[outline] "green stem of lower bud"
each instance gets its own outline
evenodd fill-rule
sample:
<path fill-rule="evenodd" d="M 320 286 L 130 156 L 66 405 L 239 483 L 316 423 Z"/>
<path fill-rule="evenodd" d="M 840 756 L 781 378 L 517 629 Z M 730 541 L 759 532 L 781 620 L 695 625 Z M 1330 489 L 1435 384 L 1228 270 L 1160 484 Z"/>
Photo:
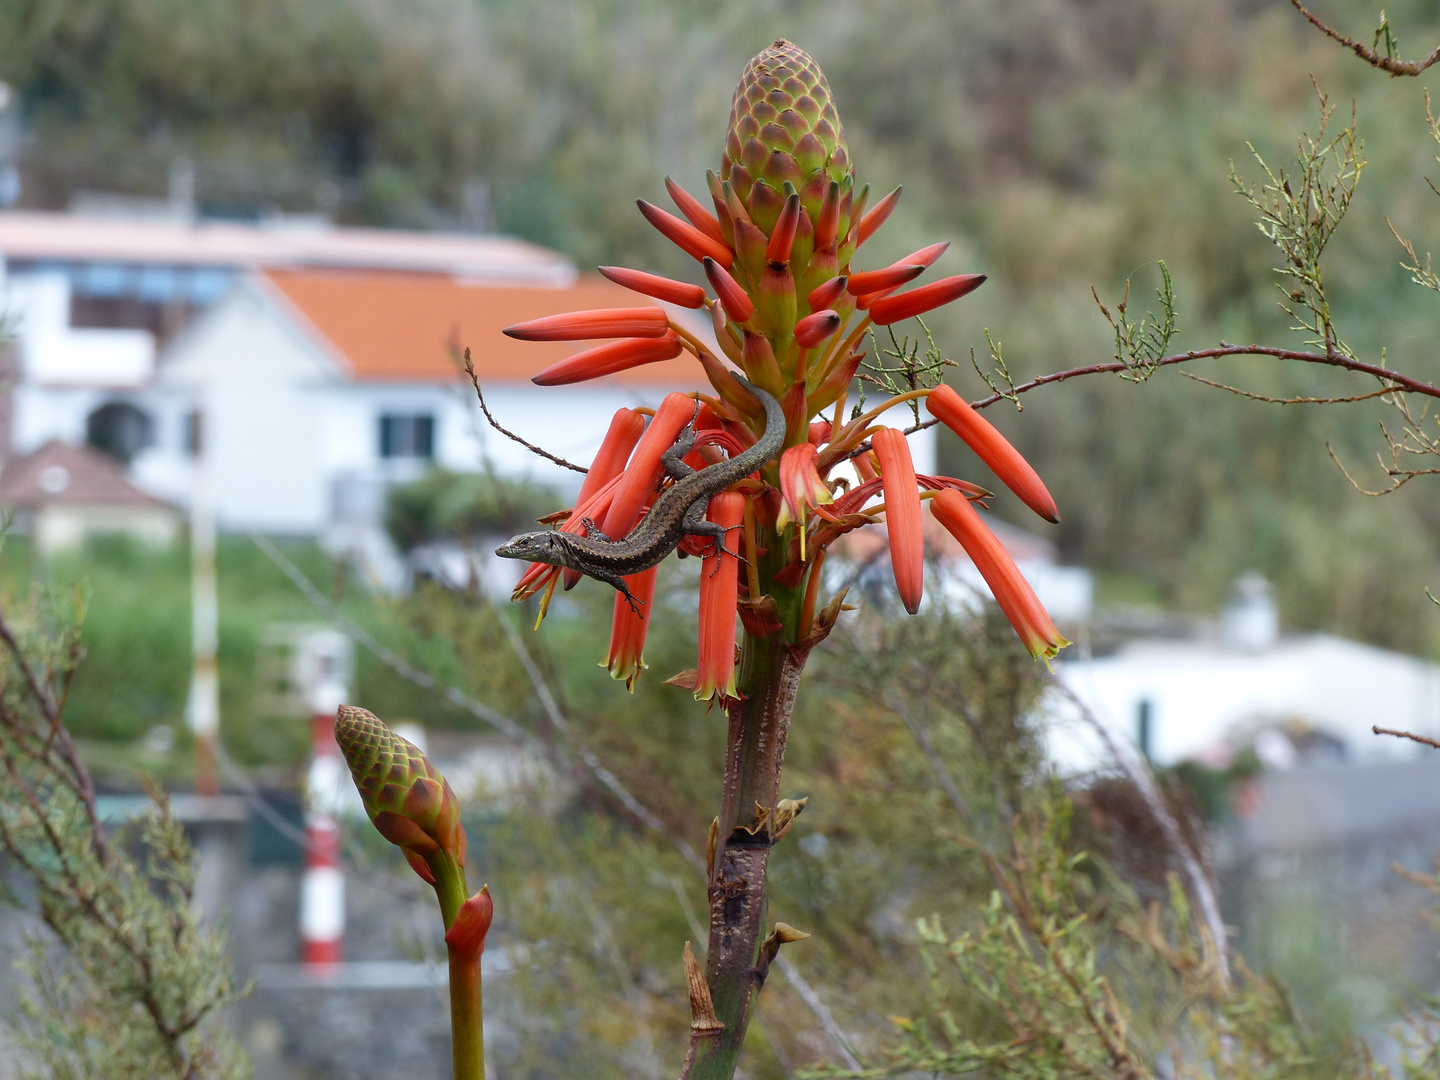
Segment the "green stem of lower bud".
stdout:
<path fill-rule="evenodd" d="M 453 947 L 449 948 L 449 973 L 453 1071 L 454 1080 L 484 1080 L 482 987 L 479 955 L 469 956 Z M 464 869 L 450 854 L 442 850 L 434 854 L 427 862 L 436 878 L 435 888 L 445 928 L 448 932 L 469 895 Z"/>

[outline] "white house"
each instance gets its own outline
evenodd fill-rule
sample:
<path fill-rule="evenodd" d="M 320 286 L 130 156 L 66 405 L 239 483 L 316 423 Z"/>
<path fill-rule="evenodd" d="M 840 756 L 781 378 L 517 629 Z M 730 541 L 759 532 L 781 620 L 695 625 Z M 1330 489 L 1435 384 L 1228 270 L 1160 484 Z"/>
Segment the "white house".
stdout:
<path fill-rule="evenodd" d="M 704 386 L 701 368 L 684 356 L 571 387 L 535 388 L 530 377 L 589 343 L 520 343 L 499 332 L 513 322 L 569 310 L 657 303 L 597 277 L 581 277 L 563 257 L 510 239 L 327 228 L 94 219 L 69 215 L 0 213 L 0 247 L 9 275 L 0 300 L 13 321 L 19 365 L 14 394 L 0 404 L 0 456 L 26 453 L 51 440 L 94 445 L 129 463 L 131 480 L 153 495 L 186 505 L 194 482 L 194 453 L 203 434 L 221 527 L 319 535 L 336 544 L 369 548 L 376 540 L 386 486 L 416 477 L 433 463 L 461 471 L 486 467 L 573 492 L 580 474 L 553 465 L 489 428 L 455 362 L 454 349 L 469 346 L 494 417 L 520 436 L 576 463 L 586 464 L 618 407 L 656 404 L 666 391 Z M 912 439 L 917 468 L 933 472 L 934 432 Z M 671 315 L 704 339 L 712 336 L 704 313 L 671 308 Z"/>
<path fill-rule="evenodd" d="M 1224 768 L 1237 748 L 1252 745 L 1267 768 L 1284 770 L 1303 761 L 1306 746 L 1324 746 L 1328 761 L 1410 757 L 1420 748 L 1412 741 L 1373 735 L 1374 725 L 1440 738 L 1440 666 L 1405 655 L 1323 634 L 1281 637 L 1275 607 L 1262 578 L 1246 574 L 1212 637 L 1188 640 L 1136 640 L 1108 656 L 1087 658 L 1078 647 L 1066 651 L 1054 666 L 1059 681 L 1114 738 L 1127 740 L 1160 765 L 1189 759 Z M 1106 757 L 1091 728 L 1079 718 L 1075 703 L 1055 694 L 1047 705 L 1059 722 L 1052 729 L 1051 755 L 1065 768 L 1084 769 Z"/>
<path fill-rule="evenodd" d="M 588 346 L 586 342 L 518 343 L 499 332 L 510 323 L 561 311 L 655 303 L 600 278 L 581 278 L 566 286 L 492 284 L 448 276 L 317 270 L 269 270 L 252 275 L 181 335 L 166 352 L 155 385 L 157 409 L 203 409 L 221 527 L 313 534 L 378 523 L 386 485 L 415 478 L 433 464 L 470 472 L 489 461 L 498 472 L 576 490 L 581 475 L 551 463 L 491 429 L 478 408 L 474 390 L 456 363 L 459 350 L 469 346 L 492 414 L 516 435 L 583 465 L 597 448 L 614 411 L 622 406 L 653 405 L 669 390 L 694 388 L 702 374 L 697 364 L 683 356 L 574 386 L 538 388 L 529 379 L 547 365 Z M 183 499 L 187 479 L 182 448 L 173 444 L 136 460 L 136 476 L 158 488 L 175 482 L 171 495 Z M 695 312 L 670 312 L 701 329 Z"/>

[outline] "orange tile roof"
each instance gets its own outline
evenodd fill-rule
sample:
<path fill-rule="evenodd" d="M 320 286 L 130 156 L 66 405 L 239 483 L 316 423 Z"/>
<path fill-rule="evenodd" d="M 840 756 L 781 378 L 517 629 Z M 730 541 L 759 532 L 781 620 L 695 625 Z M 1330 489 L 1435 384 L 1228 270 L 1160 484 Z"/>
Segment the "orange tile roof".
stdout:
<path fill-rule="evenodd" d="M 451 341 L 470 347 L 480 377 L 501 382 L 525 382 L 546 367 L 597 342 L 518 342 L 502 335 L 503 327 L 541 316 L 576 310 L 661 304 L 593 275 L 564 287 L 471 282 L 437 274 L 270 269 L 260 277 L 303 321 L 328 342 L 355 379 L 366 381 L 450 381 L 460 377 L 448 351 Z M 631 385 L 694 387 L 703 377 L 698 363 L 684 353 L 680 358 L 619 373 L 606 380 Z M 688 311 L 681 314 L 692 330 L 701 330 L 705 322 Z"/>

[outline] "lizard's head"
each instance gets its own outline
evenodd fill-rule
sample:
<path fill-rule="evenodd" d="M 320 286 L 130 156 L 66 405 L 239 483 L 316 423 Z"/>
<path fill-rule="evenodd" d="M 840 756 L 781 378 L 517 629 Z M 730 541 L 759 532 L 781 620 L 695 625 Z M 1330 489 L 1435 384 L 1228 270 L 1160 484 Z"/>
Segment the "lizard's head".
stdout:
<path fill-rule="evenodd" d="M 562 543 L 559 532 L 546 530 L 517 535 L 495 550 L 496 554 L 501 557 L 560 566 L 563 552 Z"/>

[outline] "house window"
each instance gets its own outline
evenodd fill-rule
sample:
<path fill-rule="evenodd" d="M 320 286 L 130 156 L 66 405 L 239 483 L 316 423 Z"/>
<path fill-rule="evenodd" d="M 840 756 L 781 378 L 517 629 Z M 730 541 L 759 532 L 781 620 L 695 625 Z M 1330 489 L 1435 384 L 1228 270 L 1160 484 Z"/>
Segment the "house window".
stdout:
<path fill-rule="evenodd" d="M 87 419 L 87 444 L 127 464 L 142 450 L 154 444 L 154 422 L 148 414 L 131 404 L 124 402 L 110 402 L 94 410 Z"/>
<path fill-rule="evenodd" d="M 381 458 L 418 458 L 429 459 L 434 457 L 434 417 L 429 414 L 409 414 L 388 413 L 380 415 L 379 448 Z"/>

